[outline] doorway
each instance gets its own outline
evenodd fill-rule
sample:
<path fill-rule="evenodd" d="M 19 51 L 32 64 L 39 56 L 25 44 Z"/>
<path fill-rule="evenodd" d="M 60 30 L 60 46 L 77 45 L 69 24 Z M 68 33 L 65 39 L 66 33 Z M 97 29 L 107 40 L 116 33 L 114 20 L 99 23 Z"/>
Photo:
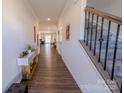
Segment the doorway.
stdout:
<path fill-rule="evenodd" d="M 51 42 L 51 35 L 46 35 L 45 38 L 45 43 L 46 43 L 50 44 Z"/>

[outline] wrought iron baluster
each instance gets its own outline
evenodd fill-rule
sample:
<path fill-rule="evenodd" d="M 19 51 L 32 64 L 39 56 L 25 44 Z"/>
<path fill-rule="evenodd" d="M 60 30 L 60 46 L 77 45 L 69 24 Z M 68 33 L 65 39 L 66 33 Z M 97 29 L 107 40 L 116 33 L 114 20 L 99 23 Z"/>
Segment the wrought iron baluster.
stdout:
<path fill-rule="evenodd" d="M 93 28 L 93 24 L 94 18 L 94 14 L 92 14 L 92 19 L 91 30 L 90 43 L 90 51 L 92 47 L 92 40 Z"/>
<path fill-rule="evenodd" d="M 105 57 L 104 64 L 104 70 L 106 70 L 106 66 L 108 53 L 109 40 L 111 25 L 111 21 L 109 21 L 108 28 L 107 38 L 106 47 Z"/>
<path fill-rule="evenodd" d="M 121 86 L 120 93 L 122 93 L 122 83 Z"/>
<path fill-rule="evenodd" d="M 88 45 L 89 37 L 89 29 L 90 17 L 90 11 L 88 14 L 88 20 L 87 33 L 87 40 L 86 45 Z"/>
<path fill-rule="evenodd" d="M 101 55 L 101 51 L 103 39 L 102 37 L 103 35 L 103 28 L 104 18 L 102 16 L 101 28 L 100 36 L 99 43 L 100 41 L 99 53 L 98 62 L 100 62 L 101 58 L 100 59 Z"/>
<path fill-rule="evenodd" d="M 117 27 L 116 38 L 114 50 L 113 62 L 112 67 L 111 80 L 113 80 L 114 75 L 114 71 L 116 58 L 117 47 L 119 34 L 120 29 L 120 25 L 119 23 Z"/>
<path fill-rule="evenodd" d="M 117 57 L 116 59 L 117 54 L 116 56 L 118 49 L 117 51 L 117 46 L 119 42 L 118 37 L 119 39 L 119 31 L 122 24 L 122 22 L 121 18 L 117 17 L 113 15 L 112 16 L 109 14 L 98 11 L 97 10 L 90 7 L 89 7 L 84 10 L 86 10 L 85 13 L 85 26 L 84 37 L 84 41 L 87 47 L 91 50 L 93 50 L 93 56 L 95 57 L 97 54 L 97 47 L 98 49 L 98 62 L 104 61 L 103 65 L 102 65 L 104 70 L 108 69 L 107 68 L 107 65 L 108 59 L 111 59 L 111 55 L 112 55 L 112 64 L 111 73 L 110 71 L 111 75 L 110 76 L 111 80 L 113 80 L 115 75 L 114 69 L 116 72 L 115 67 L 116 69 L 116 62 L 115 64 Z M 110 39 L 111 30 L 113 26 L 112 23 L 115 23 L 117 26 L 117 32 L 114 33 L 116 33 L 115 38 L 116 38 L 114 42 L 114 53 L 111 53 L 113 54 L 109 55 L 109 46 L 111 42 Z M 104 35 L 104 24 L 107 19 L 107 30 L 106 32 Z M 119 83 L 117 79 L 117 82 L 120 93 L 122 93 L 122 84 L 120 87 L 120 81 Z M 105 49 L 104 49 L 105 51 L 102 50 L 104 42 L 106 43 L 105 44 Z M 105 41 L 104 40 L 104 39 L 106 33 L 106 36 Z M 92 22 L 96 21 L 96 23 L 95 23 Z M 95 24 L 95 28 L 93 25 Z M 99 26 L 100 23 L 100 27 Z M 99 29 L 100 28 L 100 32 Z M 98 48 L 97 46 L 98 44 Z M 104 54 L 102 53 L 104 52 Z M 104 56 L 104 59 L 103 57 Z M 119 58 L 120 60 L 120 57 Z M 115 80 L 116 82 L 116 79 Z"/>
<path fill-rule="evenodd" d="M 97 16 L 96 23 L 96 27 L 95 36 L 94 49 L 93 55 L 95 56 L 96 51 L 96 47 L 97 35 L 98 24 L 99 16 Z"/>
<path fill-rule="evenodd" d="M 85 23 L 84 36 L 84 43 L 86 41 L 86 37 L 87 25 L 87 11 L 85 11 Z"/>

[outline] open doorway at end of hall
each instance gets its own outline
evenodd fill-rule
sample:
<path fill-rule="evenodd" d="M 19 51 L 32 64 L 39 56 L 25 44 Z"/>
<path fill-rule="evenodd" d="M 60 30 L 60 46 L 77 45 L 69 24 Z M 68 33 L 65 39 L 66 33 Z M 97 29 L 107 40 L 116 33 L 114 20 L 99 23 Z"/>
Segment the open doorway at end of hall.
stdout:
<path fill-rule="evenodd" d="M 51 35 L 46 35 L 45 38 L 45 44 L 51 44 Z"/>
<path fill-rule="evenodd" d="M 47 44 L 52 45 L 56 47 L 56 33 L 48 33 L 50 34 L 46 33 L 42 33 L 44 34 L 40 34 L 40 37 L 41 45 Z"/>

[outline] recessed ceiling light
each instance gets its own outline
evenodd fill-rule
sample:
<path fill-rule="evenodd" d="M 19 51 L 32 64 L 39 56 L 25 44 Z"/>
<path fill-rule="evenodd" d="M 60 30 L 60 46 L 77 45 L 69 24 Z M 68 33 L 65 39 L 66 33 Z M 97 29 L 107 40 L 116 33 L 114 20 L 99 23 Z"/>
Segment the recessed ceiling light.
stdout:
<path fill-rule="evenodd" d="M 49 21 L 52 19 L 48 18 L 46 19 Z"/>
<path fill-rule="evenodd" d="M 62 30 L 62 26 L 61 25 L 60 30 Z"/>

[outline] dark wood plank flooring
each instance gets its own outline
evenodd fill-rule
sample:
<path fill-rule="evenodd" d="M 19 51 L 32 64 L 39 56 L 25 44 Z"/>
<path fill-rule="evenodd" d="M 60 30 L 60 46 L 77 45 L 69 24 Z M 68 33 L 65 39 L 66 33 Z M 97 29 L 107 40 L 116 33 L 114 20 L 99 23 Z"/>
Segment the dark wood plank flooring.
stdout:
<path fill-rule="evenodd" d="M 35 72 L 33 77 L 32 80 L 30 80 L 28 84 L 29 88 L 29 93 L 81 93 L 80 89 L 79 88 L 76 83 L 72 77 L 70 73 L 63 62 L 63 61 L 60 56 L 57 52 L 55 48 L 50 45 L 43 45 L 45 46 L 41 46 L 41 51 L 39 61 L 38 68 L 37 66 L 36 72 Z"/>

